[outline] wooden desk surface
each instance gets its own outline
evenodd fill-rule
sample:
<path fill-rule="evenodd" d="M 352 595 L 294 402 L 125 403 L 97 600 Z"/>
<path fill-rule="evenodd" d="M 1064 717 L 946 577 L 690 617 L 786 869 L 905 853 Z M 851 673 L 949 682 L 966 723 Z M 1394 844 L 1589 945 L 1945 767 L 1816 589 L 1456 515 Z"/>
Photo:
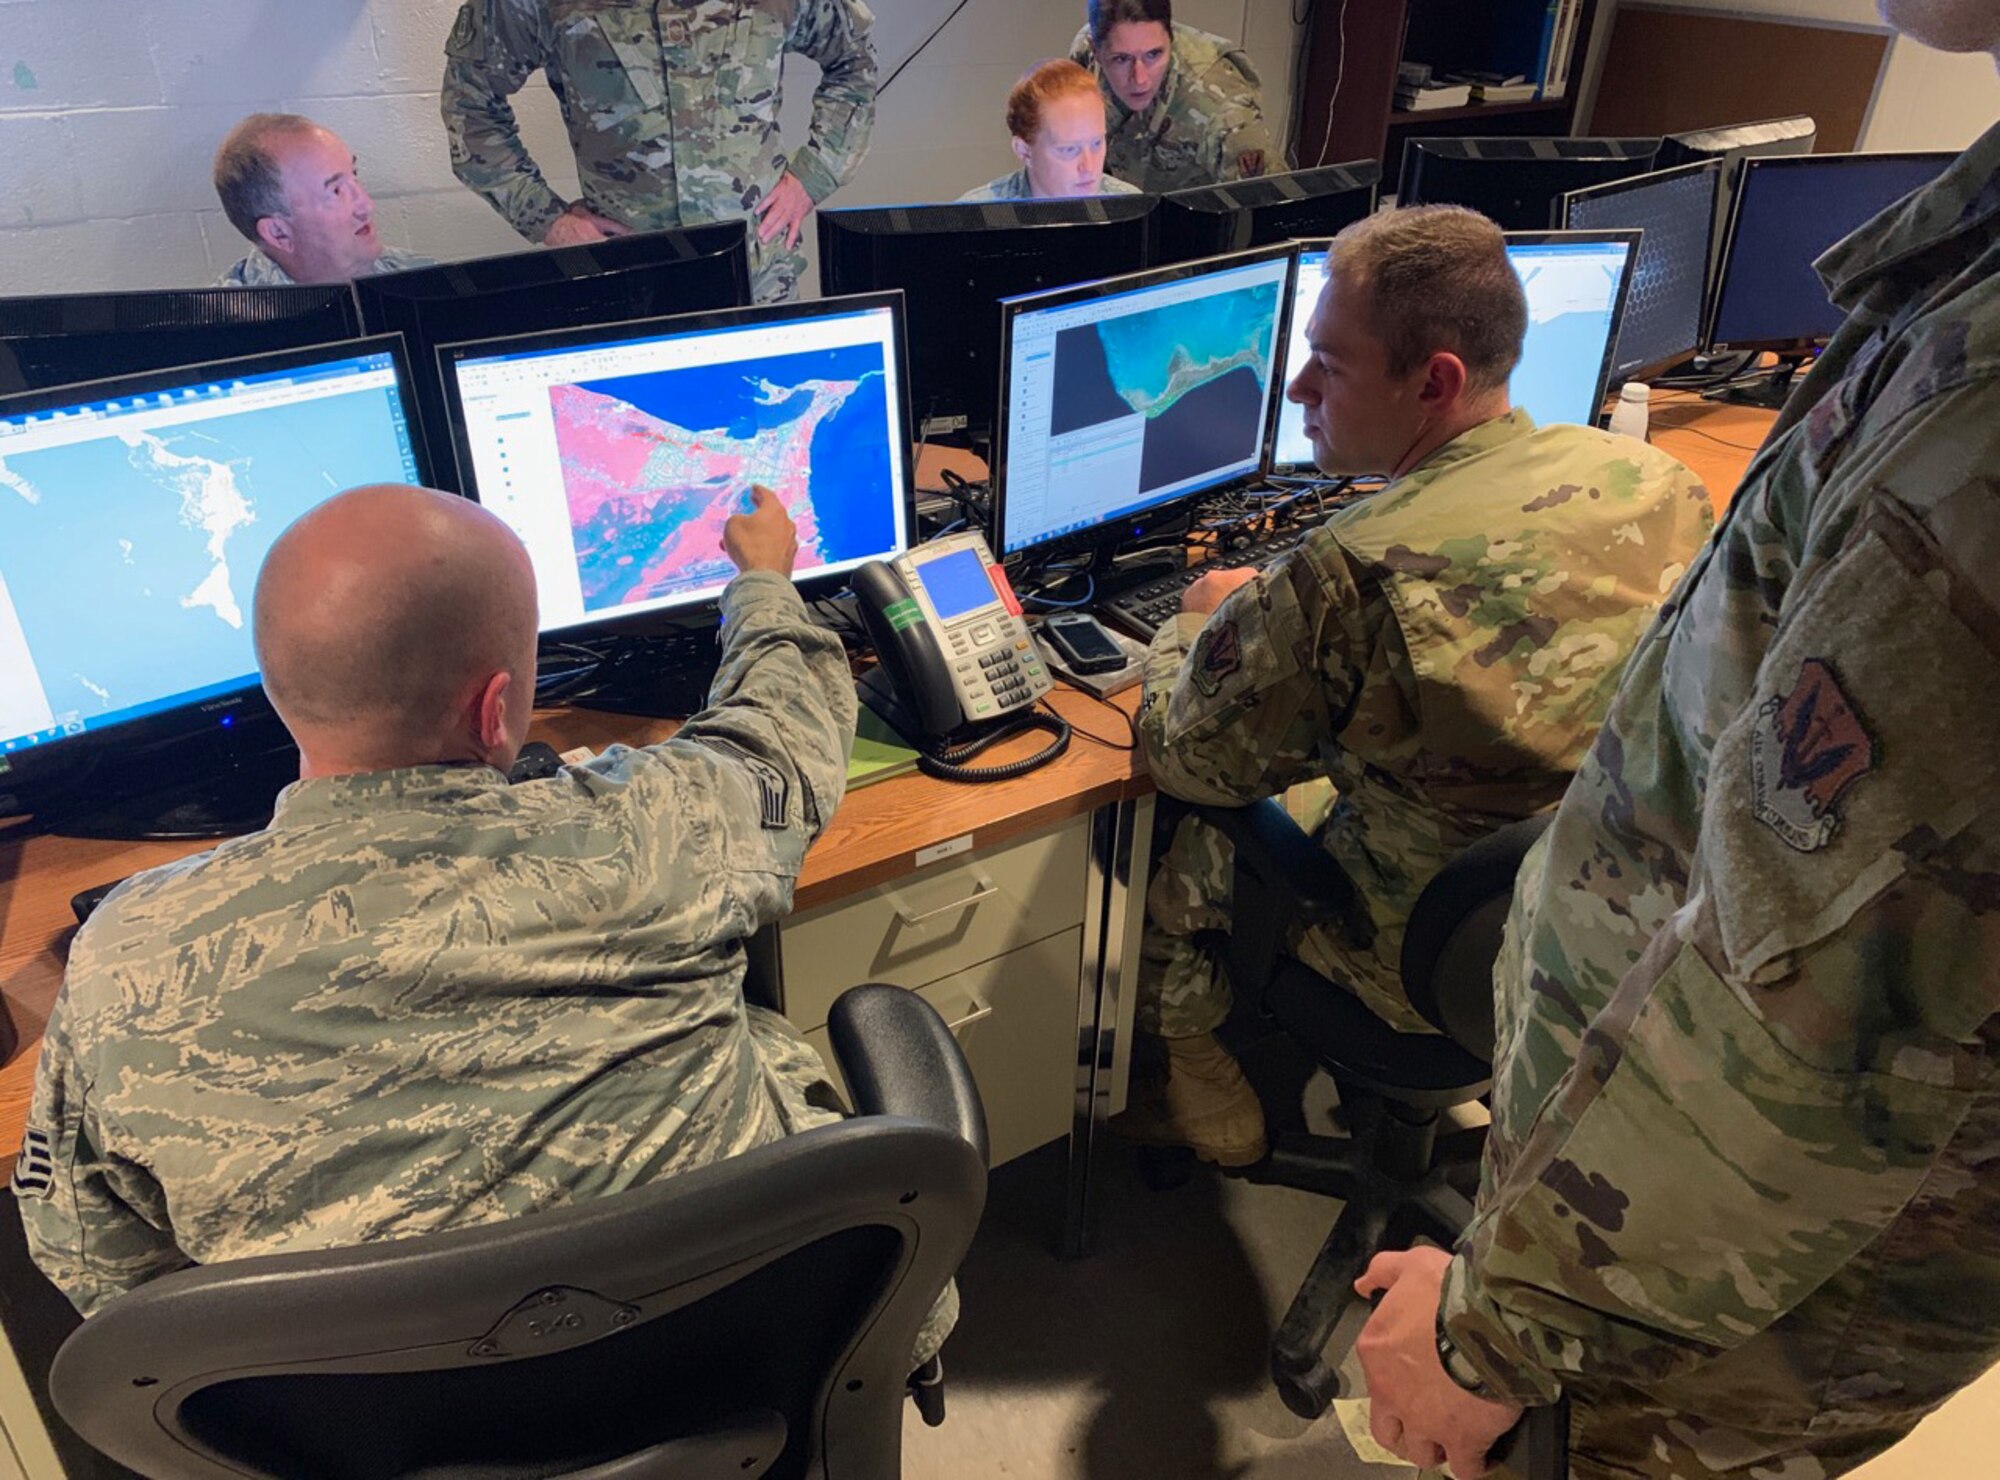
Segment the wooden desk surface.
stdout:
<path fill-rule="evenodd" d="M 1123 744 L 1130 738 L 1118 716 L 1085 694 L 1059 687 L 1052 702 L 1079 729 L 1068 753 L 1055 765 L 1006 783 L 956 786 L 913 774 L 864 788 L 849 796 L 809 855 L 797 892 L 797 908 L 811 908 L 908 873 L 917 849 L 968 834 L 978 848 L 1076 816 L 1150 788 L 1134 755 L 1084 739 L 1083 728 Z M 19 1030 L 21 1045 L 0 1071 L 0 1171 L 19 1149 L 42 1031 L 60 983 L 74 926 L 69 901 L 75 892 L 198 852 L 205 843 L 126 843 L 41 836 L 18 822 L 0 822 L 0 990 Z M 1660 393 L 1653 408 L 1654 441 L 1700 473 L 1723 509 L 1754 449 L 1775 417 L 1767 411 L 1707 404 L 1692 397 Z M 648 742 L 670 733 L 672 725 L 578 710 L 548 715 L 535 734 L 561 746 Z M 1043 737 L 1031 734 L 981 759 L 1000 762 L 1031 753 Z M 1127 715 L 1137 702 L 1134 690 L 1119 698 Z"/>

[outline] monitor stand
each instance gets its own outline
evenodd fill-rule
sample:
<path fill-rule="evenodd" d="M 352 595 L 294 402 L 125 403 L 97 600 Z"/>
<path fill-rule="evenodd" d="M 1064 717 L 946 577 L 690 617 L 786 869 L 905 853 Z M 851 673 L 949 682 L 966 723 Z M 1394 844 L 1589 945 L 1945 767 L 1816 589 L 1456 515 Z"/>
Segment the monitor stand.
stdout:
<path fill-rule="evenodd" d="M 46 830 L 59 835 L 83 838 L 127 840 L 189 840 L 225 838 L 258 831 L 270 823 L 277 794 L 298 777 L 299 755 L 290 745 L 207 774 L 189 775 L 185 769 L 167 774 L 128 772 L 126 776 L 111 775 L 99 786 L 100 773 L 94 773 L 79 790 L 45 818 Z"/>
<path fill-rule="evenodd" d="M 1728 384 L 1705 391 L 1703 398 L 1726 404 L 1742 405 L 1782 411 L 1797 387 L 1797 374 L 1806 362 L 1787 357 L 1766 373 L 1744 382 Z"/>

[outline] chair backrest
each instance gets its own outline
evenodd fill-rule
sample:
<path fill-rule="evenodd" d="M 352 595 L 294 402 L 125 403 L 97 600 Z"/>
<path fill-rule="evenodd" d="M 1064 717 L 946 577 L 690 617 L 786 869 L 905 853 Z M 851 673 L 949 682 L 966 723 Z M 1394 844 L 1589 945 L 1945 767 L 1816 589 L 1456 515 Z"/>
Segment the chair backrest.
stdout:
<path fill-rule="evenodd" d="M 921 1322 L 969 1246 L 984 1202 L 985 1171 L 977 1149 L 946 1130 L 897 1117 L 871 1116 L 822 1127 L 625 1193 L 529 1217 L 405 1240 L 213 1265 L 160 1278 L 115 1301 L 67 1339 L 50 1374 L 55 1406 L 86 1440 L 125 1465 L 161 1480 L 309 1476 L 316 1480 L 625 1480 L 898 1475 L 905 1382 Z"/>
<path fill-rule="evenodd" d="M 1401 978 L 1408 1000 L 1425 1019 L 1469 1052 L 1490 1064 L 1495 1046 L 1493 970 L 1500 949 L 1516 876 L 1527 852 L 1550 824 L 1552 814 L 1540 814 L 1505 826 L 1454 857 L 1425 887 L 1411 911 L 1400 959 Z"/>

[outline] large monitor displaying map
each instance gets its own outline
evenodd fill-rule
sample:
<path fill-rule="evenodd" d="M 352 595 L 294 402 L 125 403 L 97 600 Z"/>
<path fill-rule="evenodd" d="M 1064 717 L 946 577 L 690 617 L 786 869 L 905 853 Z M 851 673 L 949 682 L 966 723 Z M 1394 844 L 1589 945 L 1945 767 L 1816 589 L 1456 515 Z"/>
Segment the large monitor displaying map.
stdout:
<path fill-rule="evenodd" d="M 168 371 L 0 400 L 0 791 L 27 754 L 89 732 L 171 712 L 207 714 L 204 724 L 233 724 L 235 697 L 257 688 L 248 612 L 257 575 L 274 540 L 297 516 L 341 490 L 370 483 L 424 481 L 394 340 L 381 339 Z"/>
<path fill-rule="evenodd" d="M 1155 509 L 1259 471 L 1269 414 L 1291 250 L 1287 245 L 1005 302 L 1005 393 L 998 464 L 1002 471 L 1000 546 L 1007 554 Z"/>
<path fill-rule="evenodd" d="M 1527 410 L 1538 426 L 1556 422 L 1593 425 L 1602 403 L 1627 292 L 1631 260 L 1641 235 L 1637 230 L 1507 233 L 1507 255 L 1523 283 L 1528 305 L 1528 322 L 1521 358 L 1508 382 L 1511 403 Z M 1299 251 L 1283 376 L 1288 385 L 1308 356 L 1307 329 L 1324 284 L 1328 247 L 1317 242 Z M 1313 447 L 1305 432 L 1303 407 L 1282 397 L 1271 463 L 1278 469 L 1306 469 L 1314 463 Z"/>
<path fill-rule="evenodd" d="M 686 609 L 715 599 L 735 572 L 721 545 L 723 524 L 750 507 L 751 486 L 765 484 L 782 498 L 799 531 L 795 578 L 831 577 L 905 549 L 911 520 L 899 297 L 890 295 L 719 313 L 449 347 L 440 351 L 465 487 L 520 534 L 536 566 L 543 632 L 564 631 L 607 620 Z"/>

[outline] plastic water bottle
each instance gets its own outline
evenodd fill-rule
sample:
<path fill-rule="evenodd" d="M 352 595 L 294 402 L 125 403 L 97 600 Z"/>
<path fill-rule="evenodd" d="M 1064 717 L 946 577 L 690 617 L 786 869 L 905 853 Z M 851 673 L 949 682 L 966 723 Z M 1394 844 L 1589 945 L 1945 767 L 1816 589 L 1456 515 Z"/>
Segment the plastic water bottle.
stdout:
<path fill-rule="evenodd" d="M 1619 399 L 1610 417 L 1609 429 L 1612 433 L 1630 436 L 1643 441 L 1647 438 L 1649 418 L 1650 388 L 1646 383 L 1628 382 L 1621 389 Z"/>

